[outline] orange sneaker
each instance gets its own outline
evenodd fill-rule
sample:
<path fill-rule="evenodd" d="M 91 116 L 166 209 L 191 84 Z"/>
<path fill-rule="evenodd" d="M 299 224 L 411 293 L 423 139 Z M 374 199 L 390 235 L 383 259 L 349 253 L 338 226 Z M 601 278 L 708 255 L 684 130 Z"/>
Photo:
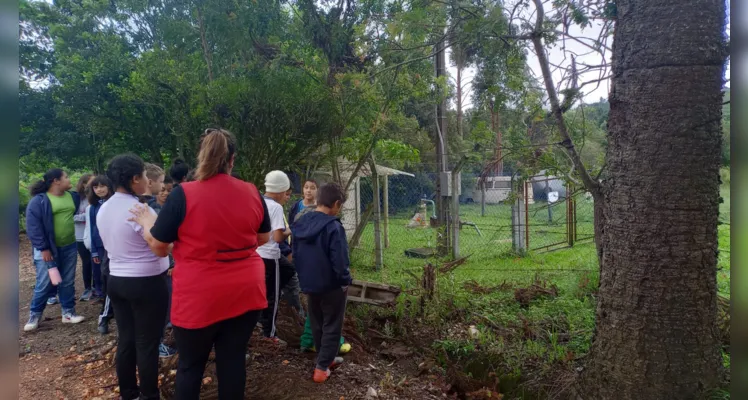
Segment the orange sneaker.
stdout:
<path fill-rule="evenodd" d="M 316 383 L 324 383 L 329 377 L 331 373 L 330 369 L 324 370 L 318 369 L 320 368 L 315 368 L 313 376 L 313 381 Z"/>
<path fill-rule="evenodd" d="M 344 360 L 342 357 L 335 357 L 335 358 L 329 367 L 329 370 L 333 370 L 339 367 L 343 364 Z"/>

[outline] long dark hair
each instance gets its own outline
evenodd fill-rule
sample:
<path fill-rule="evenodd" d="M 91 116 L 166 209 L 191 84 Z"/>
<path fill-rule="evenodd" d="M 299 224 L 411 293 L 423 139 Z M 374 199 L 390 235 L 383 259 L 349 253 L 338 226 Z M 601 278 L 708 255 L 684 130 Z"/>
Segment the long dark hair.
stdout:
<path fill-rule="evenodd" d="M 195 175 L 195 179 L 201 181 L 207 180 L 220 173 L 224 173 L 228 172 L 229 166 L 236 149 L 236 142 L 232 134 L 228 130 L 210 128 L 205 130 L 200 141 L 200 150 L 198 156 L 198 164 Z"/>
<path fill-rule="evenodd" d="M 53 168 L 48 171 L 43 175 L 43 179 L 34 183 L 29 189 L 31 196 L 35 196 L 39 194 L 46 193 L 54 182 L 56 180 L 61 179 L 64 174 L 63 170 L 59 168 Z"/>
<path fill-rule="evenodd" d="M 183 159 L 178 158 L 173 161 L 172 165 L 169 170 L 169 174 L 176 184 L 182 183 L 185 179 L 190 170 L 189 166 L 185 162 Z"/>
<path fill-rule="evenodd" d="M 131 186 L 132 178 L 138 176 L 142 176 L 145 169 L 145 163 L 141 158 L 133 154 L 122 154 L 114 157 L 107 166 L 106 175 L 111 181 L 112 186 L 116 189 L 123 188 L 130 194 L 137 197 L 142 200 L 142 196 L 134 192 Z"/>
<path fill-rule="evenodd" d="M 107 176 L 103 175 L 99 175 L 93 178 L 91 184 L 87 188 L 87 198 L 88 202 L 92 205 L 97 204 L 99 200 L 106 200 L 113 195 L 114 191 L 111 180 Z M 105 198 L 101 198 L 94 192 L 94 187 L 102 185 L 107 186 L 108 188 L 108 193 Z"/>
<path fill-rule="evenodd" d="M 92 176 L 93 178 L 93 174 L 89 173 L 84 173 L 80 178 L 76 186 L 76 192 L 80 194 L 82 196 L 86 196 L 85 190 L 87 189 L 87 185 Z"/>

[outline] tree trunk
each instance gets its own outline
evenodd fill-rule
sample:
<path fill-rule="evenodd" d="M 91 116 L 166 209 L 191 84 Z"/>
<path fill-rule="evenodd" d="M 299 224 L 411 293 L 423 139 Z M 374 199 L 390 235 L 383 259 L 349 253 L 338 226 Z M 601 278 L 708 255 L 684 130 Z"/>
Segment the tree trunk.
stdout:
<path fill-rule="evenodd" d="M 458 136 L 462 139 L 464 139 L 463 124 L 463 114 L 462 95 L 463 97 L 462 88 L 462 69 L 464 66 L 458 63 L 457 68 L 456 88 L 457 116 L 457 130 Z"/>
<path fill-rule="evenodd" d="M 720 383 L 722 364 L 716 319 L 717 307 L 716 267 L 717 259 L 717 227 L 719 207 L 720 127 L 724 61 L 726 53 L 724 45 L 725 2 L 720 0 L 695 0 L 684 2 L 661 0 L 618 0 L 612 62 L 613 70 L 609 122 L 608 177 L 603 183 L 604 218 L 600 242 L 601 270 L 595 337 L 579 391 L 586 399 L 692 399 Z"/>
<path fill-rule="evenodd" d="M 212 82 L 214 78 L 213 71 L 213 62 L 212 55 L 209 44 L 208 45 L 206 30 L 202 9 L 199 7 L 197 8 L 198 22 L 198 26 L 200 34 L 201 44 L 203 51 L 203 55 L 207 66 L 208 76 L 209 82 Z"/>

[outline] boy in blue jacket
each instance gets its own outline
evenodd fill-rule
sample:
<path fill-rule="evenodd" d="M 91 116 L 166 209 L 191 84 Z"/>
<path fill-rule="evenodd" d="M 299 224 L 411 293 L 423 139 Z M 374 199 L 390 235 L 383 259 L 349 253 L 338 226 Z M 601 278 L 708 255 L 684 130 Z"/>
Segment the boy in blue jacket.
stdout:
<path fill-rule="evenodd" d="M 292 227 L 293 240 L 292 247 L 302 292 L 307 295 L 308 311 L 315 343 L 318 353 L 313 379 L 317 383 L 325 382 L 329 377 L 332 369 L 342 363 L 342 358 L 337 357 L 343 325 L 348 287 L 352 280 L 349 269 L 349 261 L 347 241 L 345 231 L 337 215 L 347 199 L 340 185 L 329 183 L 319 189 L 316 209 L 294 223 Z"/>

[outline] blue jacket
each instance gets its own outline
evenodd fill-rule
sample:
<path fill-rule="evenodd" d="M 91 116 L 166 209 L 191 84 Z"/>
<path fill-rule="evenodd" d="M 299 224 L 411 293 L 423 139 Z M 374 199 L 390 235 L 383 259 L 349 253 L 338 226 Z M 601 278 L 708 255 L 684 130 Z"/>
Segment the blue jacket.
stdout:
<path fill-rule="evenodd" d="M 302 292 L 307 293 L 322 293 L 350 285 L 352 280 L 349 269 L 349 261 L 348 248 L 345 231 L 340 221 L 337 217 L 315 211 L 303 216 L 291 226 L 293 238 L 292 243 L 295 265 L 298 275 Z"/>
<path fill-rule="evenodd" d="M 148 196 L 144 196 L 148 205 L 149 206 L 158 214 L 160 211 L 162 207 L 158 202 L 156 197 L 151 195 L 146 195 Z"/>
<path fill-rule="evenodd" d="M 51 204 L 46 193 L 42 193 L 33 197 L 29 202 L 26 209 L 26 233 L 33 247 L 39 251 L 50 250 L 54 260 L 49 264 L 49 268 L 56 267 L 56 260 L 58 257 L 58 250 L 55 241 L 53 214 Z M 80 204 L 80 195 L 76 192 L 70 190 L 75 207 L 76 211 Z"/>
<path fill-rule="evenodd" d="M 97 224 L 97 215 L 104 201 L 100 200 L 97 203 L 90 205 L 89 212 L 89 219 L 91 239 L 91 253 L 92 257 L 98 257 L 104 254 L 104 247 L 103 242 L 100 236 L 99 230 Z"/>
<path fill-rule="evenodd" d="M 288 215 L 288 220 L 287 218 L 288 223 L 292 225 L 296 219 L 296 217 L 299 212 L 299 204 L 303 202 L 303 199 L 294 203 L 290 209 Z M 288 255 L 292 253 L 292 249 L 288 242 L 288 239 L 284 239 L 284 242 L 279 243 L 279 247 L 282 255 L 287 257 Z"/>

